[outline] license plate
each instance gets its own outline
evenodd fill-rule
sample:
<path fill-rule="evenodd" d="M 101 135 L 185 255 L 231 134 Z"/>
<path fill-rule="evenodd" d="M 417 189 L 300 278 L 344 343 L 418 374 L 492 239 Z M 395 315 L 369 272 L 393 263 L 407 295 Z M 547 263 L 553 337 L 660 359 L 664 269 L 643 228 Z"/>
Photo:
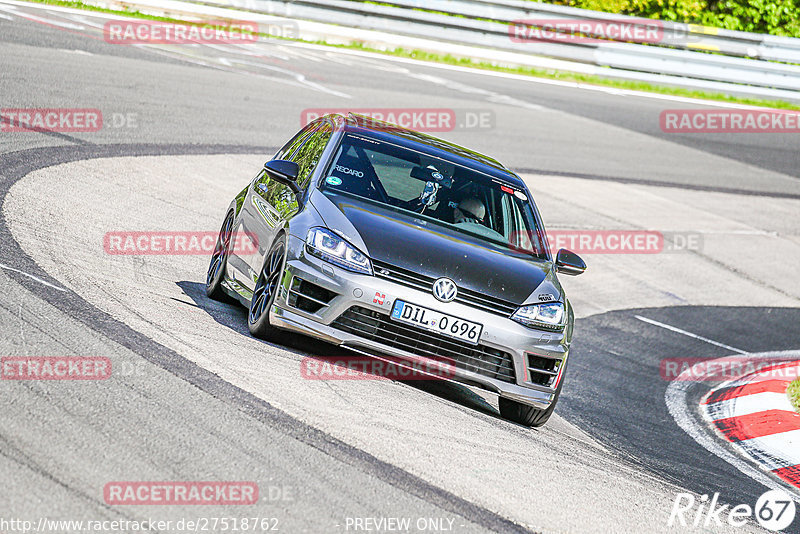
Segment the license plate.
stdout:
<path fill-rule="evenodd" d="M 424 307 L 402 301 L 396 300 L 392 309 L 391 318 L 396 321 L 409 324 L 472 344 L 478 344 L 483 325 L 468 321 Z"/>

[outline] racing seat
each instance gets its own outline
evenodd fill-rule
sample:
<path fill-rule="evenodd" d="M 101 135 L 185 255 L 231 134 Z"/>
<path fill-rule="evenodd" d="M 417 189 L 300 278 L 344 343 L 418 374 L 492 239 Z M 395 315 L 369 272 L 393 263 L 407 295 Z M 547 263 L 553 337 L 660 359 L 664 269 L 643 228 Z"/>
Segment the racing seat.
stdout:
<path fill-rule="evenodd" d="M 341 179 L 341 184 L 333 186 L 335 190 L 342 190 L 363 197 L 374 200 L 380 200 L 380 196 L 374 186 L 375 175 L 373 170 L 370 165 L 364 165 L 360 159 L 352 156 L 342 155 L 330 170 L 328 175 Z"/>

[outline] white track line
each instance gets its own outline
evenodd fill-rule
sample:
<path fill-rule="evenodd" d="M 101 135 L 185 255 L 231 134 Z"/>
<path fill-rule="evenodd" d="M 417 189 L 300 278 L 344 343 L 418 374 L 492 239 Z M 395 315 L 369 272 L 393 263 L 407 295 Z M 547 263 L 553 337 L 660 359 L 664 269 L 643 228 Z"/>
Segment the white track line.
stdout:
<path fill-rule="evenodd" d="M 15 272 L 21 274 L 42 284 L 46 286 L 50 287 L 59 291 L 66 292 L 67 290 L 63 288 L 54 285 L 40 278 L 20 270 L 11 267 L 0 263 L 0 268 L 5 270 Z"/>
<path fill-rule="evenodd" d="M 31 21 L 38 22 L 43 24 L 77 30 L 84 30 L 87 29 L 83 26 L 67 22 L 50 19 L 29 14 L 15 13 L 20 17 Z"/>
<path fill-rule="evenodd" d="M 255 62 L 235 57 L 227 60 L 237 64 L 243 64 L 287 75 L 293 78 L 299 83 L 308 88 L 343 98 L 352 99 L 351 95 L 326 87 L 318 83 L 308 80 L 305 75 L 299 73 L 291 70 L 264 63 Z"/>
<path fill-rule="evenodd" d="M 87 26 L 99 29 L 104 29 L 104 25 L 97 22 L 91 21 L 86 17 L 78 15 L 73 15 L 72 19 L 78 22 Z"/>
<path fill-rule="evenodd" d="M 748 354 L 748 352 L 715 341 L 669 325 L 647 318 L 637 315 L 634 316 L 639 320 L 665 329 L 703 341 L 710 344 L 741 354 Z"/>
<path fill-rule="evenodd" d="M 427 74 L 419 74 L 408 71 L 406 76 L 423 81 L 435 84 L 469 95 L 478 95 L 485 96 L 488 101 L 496 103 L 520 107 L 539 111 L 547 109 L 540 105 L 531 103 L 489 90 L 472 86 L 455 81 Z"/>
<path fill-rule="evenodd" d="M 668 385 L 665 394 L 665 400 L 668 410 L 678 426 L 700 445 L 713 454 L 729 463 L 745 475 L 768 488 L 788 491 L 789 486 L 779 483 L 769 475 L 749 462 L 731 452 L 720 444 L 703 429 L 703 425 L 692 416 L 687 401 L 687 392 L 693 382 L 678 377 Z M 760 358 L 793 360 L 800 357 L 800 350 L 745 354 L 747 358 Z M 800 495 L 796 490 L 790 494 L 800 504 Z M 726 356 L 717 360 L 730 360 L 733 356 Z M 686 371 L 682 375 L 692 373 L 691 369 Z"/>

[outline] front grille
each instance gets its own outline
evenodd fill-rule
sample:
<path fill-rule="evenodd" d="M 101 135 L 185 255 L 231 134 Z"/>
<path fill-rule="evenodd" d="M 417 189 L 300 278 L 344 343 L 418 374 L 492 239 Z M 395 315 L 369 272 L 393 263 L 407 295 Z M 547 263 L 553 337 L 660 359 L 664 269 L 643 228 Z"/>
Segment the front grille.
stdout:
<path fill-rule="evenodd" d="M 386 263 L 373 260 L 374 274 L 378 277 L 393 281 L 393 282 L 427 292 L 431 292 L 435 279 L 427 276 Z M 464 304 L 492 313 L 506 317 L 510 317 L 519 306 L 511 302 L 482 294 L 478 292 L 459 287 L 455 301 Z"/>
<path fill-rule="evenodd" d="M 528 368 L 531 382 L 535 384 L 551 387 L 558 375 L 563 360 L 559 359 L 549 358 L 533 354 L 528 354 Z"/>
<path fill-rule="evenodd" d="M 418 356 L 433 358 L 444 358 L 454 361 L 455 367 L 509 383 L 516 383 L 512 356 L 508 353 L 481 345 L 475 346 L 409 325 L 392 321 L 388 315 L 354 305 L 333 322 L 332 326 L 346 332 L 398 349 L 404 350 Z"/>

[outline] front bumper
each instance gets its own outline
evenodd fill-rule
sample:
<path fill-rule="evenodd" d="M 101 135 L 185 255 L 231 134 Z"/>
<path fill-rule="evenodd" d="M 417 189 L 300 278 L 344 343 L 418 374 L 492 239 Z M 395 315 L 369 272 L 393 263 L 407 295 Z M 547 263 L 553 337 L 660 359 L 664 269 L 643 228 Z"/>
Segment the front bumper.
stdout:
<path fill-rule="evenodd" d="M 510 355 L 513 367 L 513 377 L 498 378 L 456 366 L 451 376 L 453 381 L 490 391 L 506 398 L 544 410 L 551 404 L 568 355 L 568 342 L 563 332 L 546 332 L 527 328 L 506 317 L 456 302 L 444 303 L 435 299 L 430 291 L 426 292 L 379 277 L 352 273 L 322 261 L 305 253 L 304 240 L 289 235 L 287 245 L 287 264 L 280 292 L 270 313 L 270 322 L 275 326 L 314 337 L 379 358 L 384 355 L 412 361 L 424 360 L 424 356 L 353 332 L 337 327 L 336 320 L 352 308 L 357 307 L 388 316 L 396 299 L 402 300 L 482 324 L 484 328 L 478 345 Z M 298 278 L 327 291 L 314 293 L 314 299 L 304 301 L 311 306 L 298 306 Z M 531 365 L 533 361 L 557 363 L 549 385 L 542 385 L 541 365 Z"/>

